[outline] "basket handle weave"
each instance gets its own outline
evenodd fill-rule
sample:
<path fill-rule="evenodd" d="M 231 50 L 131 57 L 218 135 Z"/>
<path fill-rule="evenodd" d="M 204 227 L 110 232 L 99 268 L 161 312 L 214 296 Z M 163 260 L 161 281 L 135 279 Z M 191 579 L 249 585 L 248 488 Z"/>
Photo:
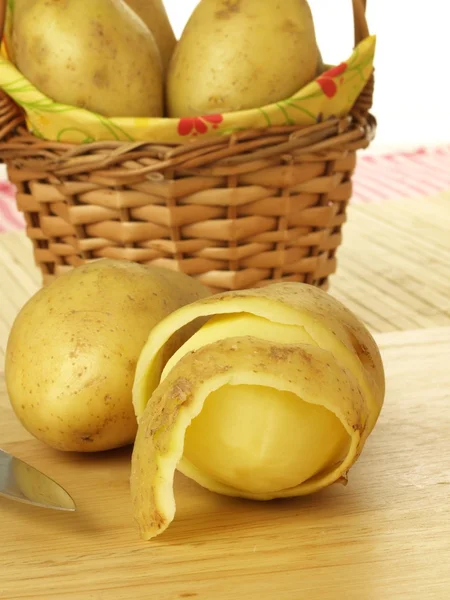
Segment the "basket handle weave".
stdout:
<path fill-rule="evenodd" d="M 367 0 L 352 0 L 353 6 L 355 41 L 355 45 L 356 45 L 369 35 L 369 32 L 365 13 Z M 3 33 L 6 14 L 7 0 L 0 0 L 0 41 L 3 37 Z"/>
<path fill-rule="evenodd" d="M 7 0 L 0 0 L 0 40 L 2 40 L 5 21 L 6 15 Z"/>
<path fill-rule="evenodd" d="M 366 17 L 366 12 L 367 0 L 352 0 L 353 5 L 354 27 L 355 46 L 359 44 L 362 40 L 369 36 L 369 30 Z M 1 0 L 2 2 L 7 0 Z"/>

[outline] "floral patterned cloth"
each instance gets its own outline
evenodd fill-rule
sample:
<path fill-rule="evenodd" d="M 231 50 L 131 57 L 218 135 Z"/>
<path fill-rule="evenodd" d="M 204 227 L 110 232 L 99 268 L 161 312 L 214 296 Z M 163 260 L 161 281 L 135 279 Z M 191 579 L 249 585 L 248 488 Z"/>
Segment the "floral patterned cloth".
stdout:
<path fill-rule="evenodd" d="M 30 83 L 8 59 L 7 50 L 2 44 L 0 59 L 0 87 L 25 110 L 29 130 L 37 136 L 53 141 L 80 143 L 109 140 L 132 141 L 150 141 L 154 143 L 179 143 L 198 136 L 206 138 L 254 128 L 285 125 L 310 125 L 334 117 L 347 115 L 372 74 L 376 40 L 375 36 L 369 36 L 356 47 L 349 59 L 323 73 L 316 79 L 290 98 L 264 107 L 231 113 L 182 118 L 107 118 L 86 110 L 53 102 Z"/>

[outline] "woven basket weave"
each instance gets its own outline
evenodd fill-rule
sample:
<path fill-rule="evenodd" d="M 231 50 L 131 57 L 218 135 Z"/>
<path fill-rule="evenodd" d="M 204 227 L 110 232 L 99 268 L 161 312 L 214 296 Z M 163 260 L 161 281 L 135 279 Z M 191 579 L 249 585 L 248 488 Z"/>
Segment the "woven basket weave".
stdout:
<path fill-rule="evenodd" d="M 327 289 L 329 276 L 336 271 L 336 251 L 341 241 L 347 205 L 351 196 L 351 178 L 356 162 L 356 150 L 367 147 L 374 134 L 375 120 L 369 112 L 372 104 L 373 77 L 361 94 L 348 118 L 332 120 L 308 127 L 273 127 L 183 144 L 166 146 L 149 143 L 104 142 L 76 145 L 44 141 L 28 133 L 21 109 L 0 89 L 0 160 L 6 163 L 10 180 L 17 186 L 17 206 L 25 215 L 27 235 L 33 242 L 35 260 L 42 270 L 44 283 L 74 266 L 103 257 L 123 259 L 179 270 L 197 278 L 214 291 L 232 290 L 263 285 L 277 279 L 306 282 Z M 356 44 L 368 35 L 364 0 L 353 0 Z M 0 14 L 4 17 L 5 0 L 0 2 Z"/>

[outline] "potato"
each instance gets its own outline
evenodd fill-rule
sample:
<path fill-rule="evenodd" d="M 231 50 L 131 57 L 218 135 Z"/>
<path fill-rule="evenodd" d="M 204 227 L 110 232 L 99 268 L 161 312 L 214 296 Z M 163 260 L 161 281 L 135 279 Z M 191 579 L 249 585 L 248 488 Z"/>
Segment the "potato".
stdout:
<path fill-rule="evenodd" d="M 361 322 L 339 302 L 321 290 L 302 283 L 279 283 L 259 289 L 228 292 L 197 301 L 172 313 L 154 328 L 139 358 L 133 390 L 133 402 L 140 423 L 133 453 L 131 485 L 135 516 L 143 538 L 148 539 L 162 532 L 174 517 L 173 477 L 175 468 L 210 490 L 227 495 L 261 500 L 309 494 L 338 481 L 345 481 L 348 471 L 357 459 L 378 418 L 384 400 L 385 386 L 383 365 L 375 341 Z M 162 373 L 156 362 L 161 350 L 176 332 L 200 317 L 211 317 L 169 359 Z"/>
<path fill-rule="evenodd" d="M 260 289 L 242 290 L 217 294 L 176 311 L 154 328 L 139 357 L 133 389 L 133 403 L 137 417 L 142 415 L 148 400 L 159 382 L 158 369 L 153 368 L 165 344 L 177 330 L 200 317 L 212 317 L 178 353 L 178 358 L 189 350 L 229 335 L 251 335 L 274 341 L 313 343 L 335 354 L 347 369 L 351 370 L 371 401 L 373 414 L 371 430 L 379 413 L 384 397 L 384 373 L 377 345 L 366 328 L 353 313 L 330 295 L 312 285 L 289 283 L 272 284 Z M 215 334 L 222 322 L 224 331 Z M 166 374 L 173 361 L 167 363 Z M 286 326 L 277 332 L 274 327 Z"/>
<path fill-rule="evenodd" d="M 137 359 L 152 327 L 178 307 L 208 295 L 208 291 L 200 283 L 184 274 L 154 267 L 147 267 L 129 262 L 104 259 L 78 267 L 59 277 L 35 294 L 22 309 L 14 322 L 8 341 L 5 367 L 7 388 L 12 405 L 19 419 L 29 432 L 53 448 L 69 451 L 99 451 L 130 444 L 134 439 L 137 427 L 132 404 L 132 385 Z M 194 324 L 173 338 L 160 355 L 160 373 L 166 359 L 197 329 Z"/>
<path fill-rule="evenodd" d="M 164 71 L 166 70 L 170 61 L 176 43 L 176 39 L 167 14 L 164 4 L 162 0 L 125 0 L 126 2 L 144 22 L 153 34 L 161 55 L 162 63 Z"/>
<path fill-rule="evenodd" d="M 191 17 L 177 45 L 170 64 L 167 79 L 167 100 L 169 116 L 180 117 L 237 111 L 264 106 L 290 97 L 315 77 L 319 58 L 312 15 L 306 0 L 201 0 Z"/>
<path fill-rule="evenodd" d="M 87 109 L 105 116 L 124 117 L 158 117 L 163 115 L 163 90 L 161 58 L 154 37 L 140 18 L 121 0 L 15 0 L 12 33 L 13 54 L 15 63 L 24 76 L 42 92 L 57 102 Z"/>

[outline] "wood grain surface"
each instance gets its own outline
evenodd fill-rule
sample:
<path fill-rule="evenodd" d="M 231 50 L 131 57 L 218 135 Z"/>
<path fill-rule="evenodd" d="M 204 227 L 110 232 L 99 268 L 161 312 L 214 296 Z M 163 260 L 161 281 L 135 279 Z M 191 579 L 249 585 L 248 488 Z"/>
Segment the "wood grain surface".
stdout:
<path fill-rule="evenodd" d="M 389 388 L 380 420 L 355 468 L 351 471 L 348 486 L 336 485 L 312 497 L 260 504 L 213 495 L 180 475 L 176 478 L 177 517 L 171 527 L 155 541 L 141 542 L 131 517 L 128 484 L 130 465 L 130 449 L 90 456 L 56 453 L 30 437 L 17 422 L 8 403 L 3 381 L 0 396 L 0 445 L 58 480 L 75 498 L 79 511 L 68 515 L 1 500 L 0 599 L 13 600 L 176 600 L 186 598 L 198 600 L 448 600 L 450 590 L 450 327 L 379 334 Z"/>

